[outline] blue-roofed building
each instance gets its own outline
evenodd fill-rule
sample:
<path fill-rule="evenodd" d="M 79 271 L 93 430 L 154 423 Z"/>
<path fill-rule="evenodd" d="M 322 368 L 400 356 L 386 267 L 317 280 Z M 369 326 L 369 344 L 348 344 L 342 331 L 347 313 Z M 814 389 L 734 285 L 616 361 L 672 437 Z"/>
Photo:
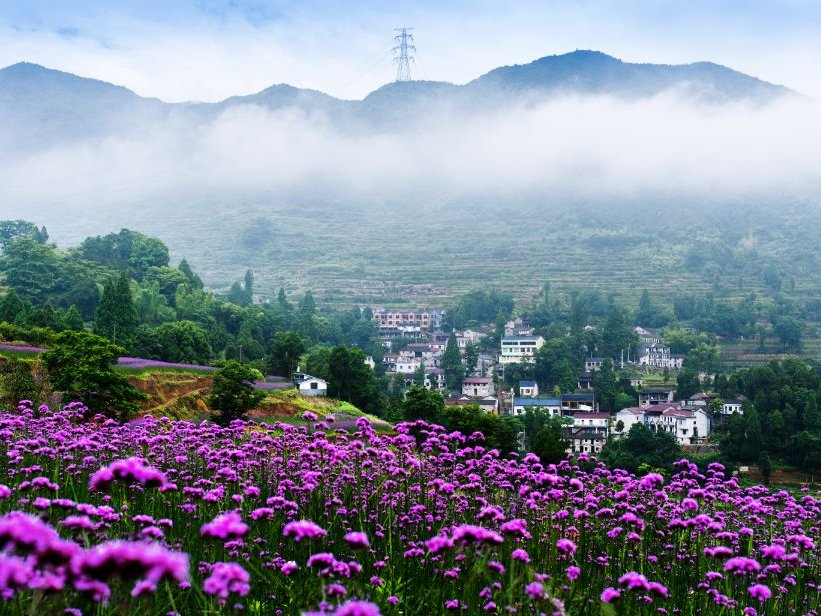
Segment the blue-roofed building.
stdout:
<path fill-rule="evenodd" d="M 539 390 L 538 385 L 536 381 L 523 380 L 519 382 L 519 393 L 521 397 L 528 398 L 536 398 L 539 394 Z"/>
<path fill-rule="evenodd" d="M 516 397 L 513 402 L 513 415 L 524 415 L 527 408 L 531 407 L 549 412 L 551 416 L 557 416 L 561 414 L 561 398 L 538 398 Z"/>

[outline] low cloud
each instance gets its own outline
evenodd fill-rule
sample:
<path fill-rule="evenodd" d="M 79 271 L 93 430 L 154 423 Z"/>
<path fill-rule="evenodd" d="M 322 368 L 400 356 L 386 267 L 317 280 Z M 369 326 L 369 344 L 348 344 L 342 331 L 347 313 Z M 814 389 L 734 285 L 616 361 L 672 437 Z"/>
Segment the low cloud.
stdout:
<path fill-rule="evenodd" d="M 276 200 L 307 194 L 318 203 L 401 204 L 413 199 L 452 201 L 499 196 L 568 194 L 603 199 L 660 192 L 686 196 L 737 197 L 772 193 L 816 197 L 821 187 L 817 151 L 821 130 L 821 115 L 818 102 L 791 97 L 763 106 L 740 103 L 720 106 L 696 105 L 670 93 L 635 103 L 604 97 L 564 97 L 542 104 L 482 113 L 431 117 L 405 132 L 355 132 L 335 125 L 326 116 L 290 109 L 275 112 L 253 105 L 236 106 L 209 120 L 179 119 L 141 127 L 121 136 L 60 144 L 16 159 L 4 156 L 9 162 L 0 171 L 0 185 L 4 186 L 0 215 L 48 222 L 68 213 L 92 220 L 102 212 L 127 220 L 140 208 L 157 205 Z"/>

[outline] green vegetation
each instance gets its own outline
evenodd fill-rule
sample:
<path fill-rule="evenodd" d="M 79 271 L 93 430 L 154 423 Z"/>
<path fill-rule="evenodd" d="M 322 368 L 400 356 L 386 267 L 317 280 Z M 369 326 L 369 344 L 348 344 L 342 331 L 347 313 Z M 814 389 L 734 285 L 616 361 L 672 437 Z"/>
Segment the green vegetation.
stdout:
<path fill-rule="evenodd" d="M 139 410 L 137 402 L 145 398 L 145 394 L 133 387 L 123 375 L 114 369 L 117 359 L 122 353 L 123 349 L 94 334 L 83 332 L 65 331 L 54 337 L 52 348 L 42 356 L 42 361 L 47 370 L 49 380 L 54 389 L 62 394 L 65 401 L 81 401 L 93 412 L 98 412 L 122 419 L 128 418 Z"/>
<path fill-rule="evenodd" d="M 257 406 L 264 399 L 266 394 L 262 391 L 255 389 L 253 383 L 258 377 L 258 371 L 233 360 L 228 362 L 214 373 L 213 383 L 208 399 L 208 403 L 211 408 L 220 412 L 214 418 L 215 422 L 225 425 L 236 419 L 244 419 L 249 411 Z"/>

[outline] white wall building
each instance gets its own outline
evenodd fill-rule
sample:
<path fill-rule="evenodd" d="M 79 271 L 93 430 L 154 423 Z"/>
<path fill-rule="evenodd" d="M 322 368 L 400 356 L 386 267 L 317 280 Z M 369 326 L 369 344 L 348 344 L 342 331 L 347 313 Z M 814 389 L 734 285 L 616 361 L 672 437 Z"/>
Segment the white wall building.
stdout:
<path fill-rule="evenodd" d="M 742 400 L 738 399 L 732 399 L 730 400 L 723 401 L 721 413 L 724 415 L 730 415 L 736 413 L 743 413 Z"/>
<path fill-rule="evenodd" d="M 561 416 L 561 398 L 534 398 L 518 397 L 513 399 L 513 415 L 524 415 L 527 408 L 531 408 L 545 411 L 552 416 Z"/>
<path fill-rule="evenodd" d="M 684 357 L 683 355 L 672 354 L 669 346 L 660 343 L 645 346 L 640 350 L 639 359 L 639 364 L 646 367 L 656 369 L 681 369 L 683 365 Z"/>
<path fill-rule="evenodd" d="M 677 404 L 657 405 L 643 407 L 635 407 L 623 409 L 615 415 L 616 424 L 620 420 L 624 425 L 624 429 L 620 432 L 614 432 L 614 436 L 621 437 L 626 436 L 632 426 L 636 423 L 642 422 L 654 431 L 664 430 L 674 435 L 680 444 L 692 444 L 709 437 L 711 428 L 709 417 L 705 409 L 701 408 L 684 408 Z"/>
<path fill-rule="evenodd" d="M 534 361 L 534 355 L 545 343 L 545 339 L 541 336 L 513 336 L 502 338 L 501 345 L 500 364 L 521 363 L 529 363 Z"/>
<path fill-rule="evenodd" d="M 462 394 L 474 397 L 482 397 L 494 395 L 494 386 L 492 378 L 482 377 L 468 377 L 462 380 Z"/>
<path fill-rule="evenodd" d="M 306 396 L 327 396 L 328 384 L 326 380 L 306 374 L 300 373 L 294 373 L 294 381 L 299 389 L 301 395 Z"/>
<path fill-rule="evenodd" d="M 606 443 L 609 427 L 610 417 L 609 413 L 587 412 L 578 412 L 573 415 L 573 425 L 565 429 L 563 437 L 568 441 L 567 453 L 600 453 Z"/>
<path fill-rule="evenodd" d="M 519 388 L 520 396 L 526 398 L 536 398 L 539 394 L 539 389 L 537 381 L 519 381 Z"/>

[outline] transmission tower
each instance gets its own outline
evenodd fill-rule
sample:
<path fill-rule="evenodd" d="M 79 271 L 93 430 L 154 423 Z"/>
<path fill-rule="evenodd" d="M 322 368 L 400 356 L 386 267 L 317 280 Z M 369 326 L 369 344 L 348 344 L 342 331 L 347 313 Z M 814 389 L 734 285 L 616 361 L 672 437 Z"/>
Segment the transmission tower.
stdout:
<path fill-rule="evenodd" d="M 411 28 L 404 27 L 394 29 L 399 33 L 394 38 L 395 46 L 392 51 L 396 54 L 393 61 L 397 64 L 396 82 L 411 81 L 410 63 L 414 61 L 414 57 L 408 52 L 416 52 L 413 39 L 413 35 L 408 33 L 415 28 Z"/>

